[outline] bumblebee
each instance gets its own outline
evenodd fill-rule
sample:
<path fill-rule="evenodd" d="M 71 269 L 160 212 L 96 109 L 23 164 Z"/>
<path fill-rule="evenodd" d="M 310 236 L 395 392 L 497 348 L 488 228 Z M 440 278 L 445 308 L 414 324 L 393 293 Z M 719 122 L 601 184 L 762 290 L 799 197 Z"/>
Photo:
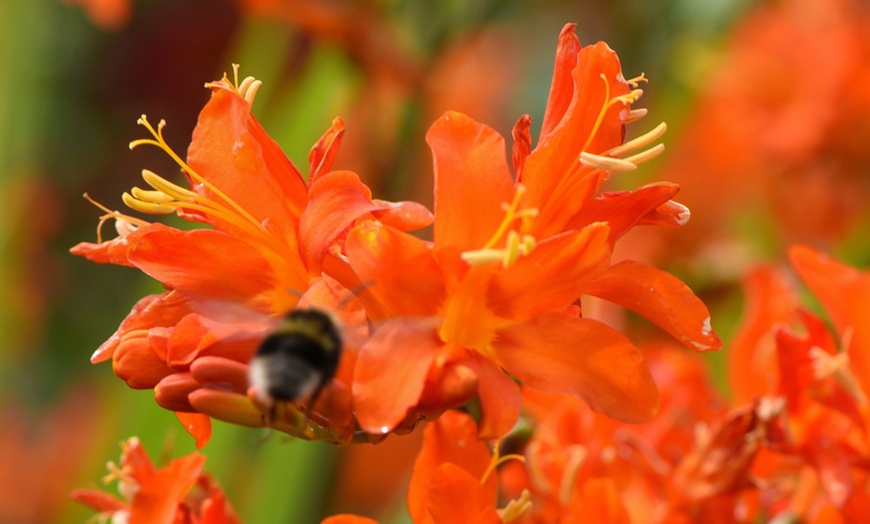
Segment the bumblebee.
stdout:
<path fill-rule="evenodd" d="M 260 344 L 256 354 L 249 364 L 249 384 L 255 388 L 256 399 L 269 409 L 269 422 L 274 420 L 276 403 L 282 401 L 297 403 L 306 402 L 306 413 L 310 411 L 323 389 L 334 378 L 340 359 L 343 344 L 338 323 L 330 314 L 322 310 L 310 308 L 293 310 L 286 314 L 273 331 Z"/>

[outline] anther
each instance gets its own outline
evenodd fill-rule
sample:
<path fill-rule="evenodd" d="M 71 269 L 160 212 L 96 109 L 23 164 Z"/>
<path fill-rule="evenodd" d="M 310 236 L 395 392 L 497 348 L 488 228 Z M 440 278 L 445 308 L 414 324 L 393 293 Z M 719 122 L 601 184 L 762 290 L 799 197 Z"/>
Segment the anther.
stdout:
<path fill-rule="evenodd" d="M 137 199 L 127 192 L 122 193 L 122 201 L 130 208 L 143 213 L 150 214 L 167 214 L 175 212 L 176 208 L 172 206 L 143 201 Z"/>
<path fill-rule="evenodd" d="M 154 189 L 180 201 L 192 201 L 197 198 L 197 194 L 189 190 L 170 182 L 164 178 L 149 170 L 143 168 L 142 175 L 143 179 Z"/>
<path fill-rule="evenodd" d="M 658 140 L 664 135 L 667 130 L 667 126 L 664 121 L 656 127 L 644 134 L 609 150 L 603 154 L 615 157 L 620 157 L 624 155 L 644 148 Z"/>
<path fill-rule="evenodd" d="M 136 199 L 141 201 L 154 203 L 157 204 L 165 204 L 174 201 L 174 198 L 161 191 L 155 190 L 144 190 L 135 186 L 131 188 L 132 196 Z"/>
<path fill-rule="evenodd" d="M 626 160 L 598 155 L 586 152 L 581 152 L 579 159 L 580 163 L 588 167 L 596 168 L 604 170 L 608 172 L 625 172 L 632 171 L 637 169 L 637 165 Z"/>

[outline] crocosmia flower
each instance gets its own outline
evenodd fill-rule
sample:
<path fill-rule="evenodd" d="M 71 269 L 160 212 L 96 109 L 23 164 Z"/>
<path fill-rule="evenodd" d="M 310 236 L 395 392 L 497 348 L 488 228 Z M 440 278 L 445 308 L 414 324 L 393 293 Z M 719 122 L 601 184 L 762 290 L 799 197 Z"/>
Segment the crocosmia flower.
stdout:
<path fill-rule="evenodd" d="M 110 518 L 112 522 L 123 522 L 131 524 L 241 524 L 219 486 L 208 476 L 201 472 L 206 459 L 203 455 L 196 453 L 174 460 L 162 468 L 156 468 L 137 438 L 133 437 L 122 444 L 122 455 L 119 464 L 110 463 L 106 482 L 117 481 L 120 497 L 95 489 L 77 489 L 71 493 L 72 498 L 99 511 L 102 517 Z"/>
<path fill-rule="evenodd" d="M 239 82 L 237 73 L 234 82 L 226 78 L 207 84 L 213 95 L 200 114 L 185 161 L 163 140 L 163 121 L 155 129 L 144 116 L 139 121 L 153 137 L 132 142 L 130 146 L 157 145 L 179 164 L 189 187 L 183 187 L 145 169 L 142 177 L 151 189 L 134 188 L 122 198 L 132 210 L 152 214 L 176 213 L 186 220 L 210 227 L 185 231 L 106 209 L 100 223 L 114 219 L 119 236 L 111 240 L 79 244 L 70 251 L 96 262 L 133 266 L 161 282 L 168 291 L 141 299 L 113 336 L 96 351 L 90 360 L 95 363 L 111 359 L 116 374 L 134 388 L 156 389 L 158 403 L 177 412 L 182 422 L 202 446 L 211 432 L 208 415 L 248 425 L 263 425 L 261 413 L 247 399 L 246 367 L 257 344 L 238 335 L 244 331 L 265 333 L 267 323 L 252 329 L 253 316 L 227 314 L 234 310 L 247 310 L 274 319 L 297 306 L 304 294 L 306 304 L 313 305 L 308 292 L 329 299 L 342 291 L 322 281 L 324 274 L 353 275 L 339 253 L 345 232 L 359 220 L 376 219 L 403 230 L 424 226 L 432 220 L 429 211 L 415 203 L 391 203 L 372 199 L 370 191 L 353 172 L 330 170 L 344 131 L 339 118 L 310 152 L 311 165 L 307 180 L 251 115 L 251 106 L 260 83 L 251 77 Z M 352 430 L 349 393 L 332 404 L 333 419 L 346 421 L 333 438 L 341 440 Z M 293 419 L 288 423 L 298 434 L 311 438 L 315 436 Z M 352 357 L 345 372 L 340 370 L 336 385 L 351 378 Z M 322 285 L 335 291 L 313 290 Z M 335 306 L 336 301 L 314 306 Z"/>
<path fill-rule="evenodd" d="M 512 168 L 507 159 L 504 139 L 494 130 L 461 113 L 447 112 L 432 125 L 426 137 L 435 161 L 435 217 L 433 242 L 424 241 L 376 220 L 363 223 L 348 233 L 343 249 L 359 279 L 372 284 L 359 296 L 378 329 L 358 353 L 353 382 L 354 403 L 359 424 L 366 432 L 388 432 L 478 397 L 482 412 L 480 435 L 492 439 L 508 432 L 518 418 L 521 398 L 516 379 L 529 387 L 580 395 L 596 410 L 627 422 L 650 420 L 658 406 L 657 391 L 641 352 L 621 332 L 582 315 L 579 298 L 586 294 L 612 301 L 645 315 L 688 346 L 701 351 L 720 347 L 705 307 L 684 284 L 666 272 L 631 261 L 611 263 L 612 246 L 628 229 L 640 224 L 679 226 L 688 219 L 689 210 L 671 200 L 678 188 L 663 182 L 631 191 L 598 194 L 601 184 L 610 174 L 630 171 L 662 150 L 662 145 L 652 146 L 666 129 L 663 124 L 634 140 L 623 142 L 625 124 L 643 116 L 644 110 L 631 108 L 643 92 L 637 88 L 643 77 L 625 81 L 616 54 L 603 43 L 582 47 L 569 24 L 559 37 L 553 82 L 537 146 L 531 147 L 529 116 L 522 117 L 513 130 Z"/>

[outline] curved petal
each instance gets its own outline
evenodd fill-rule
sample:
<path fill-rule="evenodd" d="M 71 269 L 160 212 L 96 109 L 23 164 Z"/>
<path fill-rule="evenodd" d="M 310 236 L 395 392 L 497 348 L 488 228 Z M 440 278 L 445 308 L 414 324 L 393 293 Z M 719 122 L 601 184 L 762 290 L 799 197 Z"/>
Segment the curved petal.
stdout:
<path fill-rule="evenodd" d="M 538 143 L 545 141 L 562 120 L 575 95 L 574 79 L 572 74 L 578 63 L 578 54 L 582 47 L 575 33 L 576 24 L 569 23 L 563 26 L 558 39 L 554 71 Z"/>
<path fill-rule="evenodd" d="M 329 246 L 360 217 L 377 209 L 371 198 L 371 191 L 359 178 L 355 173 L 348 171 L 334 171 L 321 176 L 311 185 L 308 205 L 303 213 L 299 223 L 300 253 L 305 265 L 312 274 L 318 273 L 324 256 Z"/>
<path fill-rule="evenodd" d="M 207 444 L 210 439 L 211 433 L 211 419 L 207 416 L 201 413 L 196 413 L 176 412 L 177 418 L 187 432 L 194 438 L 197 449 L 201 449 Z"/>
<path fill-rule="evenodd" d="M 514 188 L 506 157 L 504 138 L 494 130 L 461 113 L 448 112 L 433 123 L 425 138 L 432 151 L 435 176 L 435 209 L 434 240 L 436 249 L 455 249 L 463 251 L 483 248 L 496 231 L 504 216 L 501 204 L 512 200 Z"/>
<path fill-rule="evenodd" d="M 485 443 L 477 437 L 478 430 L 474 421 L 469 415 L 451 409 L 425 428 L 422 448 L 415 461 L 408 491 L 408 509 L 412 520 L 416 523 L 425 522 L 431 487 L 439 467 L 443 464 L 450 463 L 471 474 L 478 484 L 489 464 L 491 454 Z M 486 483 L 495 489 L 494 476 L 493 475 Z"/>
<path fill-rule="evenodd" d="M 471 359 L 464 363 L 476 374 L 478 382 L 478 396 L 481 407 L 481 418 L 478 431 L 478 439 L 497 439 L 502 437 L 512 430 L 519 418 L 522 398 L 519 386 L 495 363 L 476 353 L 471 352 Z"/>
<path fill-rule="evenodd" d="M 188 151 L 188 165 L 261 223 L 268 222 L 267 227 L 281 238 L 295 238 L 296 224 L 306 203 L 307 189 L 299 171 L 287 158 L 276 143 L 270 138 L 250 113 L 250 104 L 235 92 L 218 86 L 201 112 Z M 223 198 L 191 178 L 191 187 L 198 193 L 208 198 L 227 204 Z M 237 228 L 212 213 L 207 219 L 218 228 L 228 232 L 235 232 Z"/>
<path fill-rule="evenodd" d="M 706 307 L 683 282 L 667 272 L 632 261 L 626 260 L 610 267 L 606 272 L 590 285 L 586 293 L 621 305 L 646 317 L 687 346 L 698 351 L 706 351 L 721 348 L 722 342 L 711 328 L 710 315 Z"/>
<path fill-rule="evenodd" d="M 604 193 L 589 201 L 580 210 L 568 223 L 567 228 L 574 229 L 579 229 L 588 224 L 595 222 L 606 222 L 610 227 L 610 234 L 609 241 L 612 247 L 617 240 L 635 225 L 655 211 L 658 207 L 669 201 L 679 190 L 679 185 L 667 182 L 658 182 L 630 191 L 621 191 Z"/>
<path fill-rule="evenodd" d="M 393 227 L 402 231 L 411 231 L 423 228 L 432 224 L 434 220 L 434 215 L 424 205 L 411 201 L 390 202 L 376 199 L 372 201 L 378 208 L 374 213 L 377 219 L 384 224 Z"/>
<path fill-rule="evenodd" d="M 754 268 L 747 272 L 742 279 L 745 301 L 743 317 L 730 345 L 728 356 L 728 365 L 731 388 L 738 404 L 749 403 L 756 397 L 770 394 L 774 387 L 777 352 L 774 336 L 774 327 L 778 324 L 791 324 L 797 320 L 796 314 L 800 301 L 793 282 L 783 270 L 771 265 L 762 265 Z"/>
<path fill-rule="evenodd" d="M 333 162 L 338 153 L 345 129 L 343 120 L 337 116 L 333 121 L 331 126 L 311 149 L 309 155 L 309 162 L 310 166 L 309 175 L 309 184 L 313 184 L 321 175 L 330 171 Z"/>
<path fill-rule="evenodd" d="M 128 254 L 131 245 L 135 245 L 142 236 L 156 229 L 166 228 L 162 224 L 156 223 L 152 223 L 147 225 L 141 226 L 134 231 L 125 235 L 121 235 L 113 239 L 99 243 L 82 242 L 70 248 L 70 253 L 74 255 L 81 256 L 95 263 L 106 263 L 134 267 L 134 264 L 129 261 Z"/>
<path fill-rule="evenodd" d="M 563 310 L 580 297 L 588 285 L 607 269 L 611 253 L 607 241 L 609 229 L 608 224 L 592 224 L 579 231 L 569 231 L 539 243 L 530 254 L 519 258 L 516 263 L 494 275 L 487 297 L 489 307 L 501 318 L 525 319 L 545 311 Z"/>
<path fill-rule="evenodd" d="M 197 481 L 206 459 L 203 455 L 196 453 L 174 460 L 166 467 L 157 471 L 145 482 L 139 485 L 139 489 L 133 498 L 130 508 L 129 524 L 146 524 L 175 522 L 179 504 Z"/>
<path fill-rule="evenodd" d="M 168 367 L 164 359 L 159 355 L 162 351 L 161 345 L 165 344 L 165 340 L 169 334 L 156 332 L 165 330 L 165 328 L 154 328 L 150 330 L 141 330 L 128 333 L 121 340 L 113 356 L 113 369 L 116 375 L 123 380 L 133 389 L 151 389 L 165 377 L 175 372 L 172 368 Z"/>
<path fill-rule="evenodd" d="M 353 380 L 352 391 L 359 426 L 365 431 L 373 434 L 385 434 L 397 426 L 407 414 L 419 401 L 428 371 L 441 346 L 431 322 L 401 318 L 388 321 L 381 325 L 366 344 L 358 352 Z"/>
<path fill-rule="evenodd" d="M 441 271 L 429 244 L 417 238 L 376 222 L 366 222 L 350 231 L 345 242 L 345 251 L 351 266 L 362 281 L 370 284 L 360 296 L 370 317 L 375 320 L 400 316 L 410 317 L 434 315 L 445 299 L 446 292 Z"/>
<path fill-rule="evenodd" d="M 192 296 L 235 302 L 244 302 L 275 288 L 276 284 L 273 272 L 263 255 L 245 242 L 219 231 L 204 229 L 185 231 L 165 227 L 156 229 L 141 237 L 137 243 L 130 248 L 129 259 L 134 265 L 166 286 Z"/>
<path fill-rule="evenodd" d="M 91 357 L 91 362 L 95 364 L 111 359 L 126 334 L 139 330 L 146 330 L 153 327 L 166 327 L 173 326 L 182 318 L 190 312 L 188 305 L 188 299 L 173 291 L 147 296 L 138 301 L 113 335 L 97 349 Z"/>
<path fill-rule="evenodd" d="M 493 351 L 505 370 L 518 378 L 523 384 L 536 389 L 573 394 L 584 398 L 593 409 L 614 418 L 632 423 L 648 421 L 654 416 L 658 408 L 658 392 L 642 354 L 627 338 L 617 331 L 597 321 L 555 313 L 545 313 L 529 322 L 501 330 L 493 344 Z"/>

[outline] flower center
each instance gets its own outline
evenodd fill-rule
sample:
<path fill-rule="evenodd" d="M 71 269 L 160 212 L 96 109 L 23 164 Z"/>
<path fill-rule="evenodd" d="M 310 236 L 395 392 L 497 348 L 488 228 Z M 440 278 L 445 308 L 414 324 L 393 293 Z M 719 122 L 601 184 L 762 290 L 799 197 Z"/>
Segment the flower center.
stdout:
<path fill-rule="evenodd" d="M 809 355 L 812 360 L 813 375 L 816 380 L 820 380 L 830 376 L 838 384 L 861 406 L 867 406 L 868 398 L 861 388 L 849 365 L 850 361 L 847 351 L 851 341 L 853 330 L 850 326 L 844 332 L 842 338 L 842 349 L 836 355 L 832 355 L 820 347 L 814 346 L 809 351 Z"/>
<path fill-rule="evenodd" d="M 460 257 L 470 265 L 480 265 L 495 262 L 501 262 L 504 267 L 508 267 L 515 263 L 521 256 L 525 256 L 531 253 L 535 246 L 536 240 L 532 235 L 522 235 L 514 228 L 516 220 L 520 220 L 520 230 L 527 230 L 538 213 L 537 208 L 521 208 L 520 203 L 523 196 L 527 190 L 526 186 L 521 183 L 516 186 L 514 197 L 511 203 L 502 203 L 505 216 L 494 234 L 482 249 L 463 252 Z M 499 249 L 494 248 L 503 240 L 505 248 Z"/>

